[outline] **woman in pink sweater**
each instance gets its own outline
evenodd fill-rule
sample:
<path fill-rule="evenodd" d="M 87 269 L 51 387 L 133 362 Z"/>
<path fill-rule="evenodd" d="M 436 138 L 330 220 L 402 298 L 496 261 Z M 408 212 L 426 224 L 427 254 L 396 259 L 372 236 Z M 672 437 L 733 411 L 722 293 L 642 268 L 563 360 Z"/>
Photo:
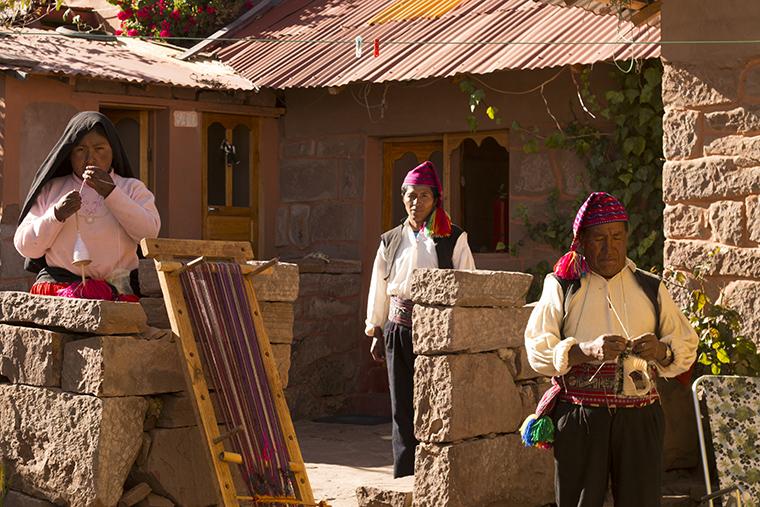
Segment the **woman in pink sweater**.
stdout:
<path fill-rule="evenodd" d="M 75 115 L 37 173 L 23 207 L 14 240 L 15 247 L 26 259 L 27 269 L 38 274 L 30 293 L 121 300 L 134 300 L 138 243 L 144 237 L 156 237 L 160 228 L 160 218 L 154 203 L 154 196 L 140 180 L 133 177 L 130 165 L 115 128 L 109 119 L 99 112 L 87 111 Z M 73 258 L 78 231 L 87 248 L 91 262 L 83 268 L 88 281 L 80 287 L 82 267 L 74 265 Z"/>

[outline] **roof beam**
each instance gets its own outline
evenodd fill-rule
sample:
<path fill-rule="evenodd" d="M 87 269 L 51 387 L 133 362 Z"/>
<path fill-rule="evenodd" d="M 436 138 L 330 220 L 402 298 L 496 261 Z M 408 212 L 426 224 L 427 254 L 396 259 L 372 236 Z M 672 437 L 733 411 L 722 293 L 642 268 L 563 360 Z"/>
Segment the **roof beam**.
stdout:
<path fill-rule="evenodd" d="M 645 23 L 656 16 L 660 14 L 662 1 L 660 0 L 656 0 L 656 1 L 648 5 L 634 14 L 631 18 L 631 22 L 637 27 Z"/>

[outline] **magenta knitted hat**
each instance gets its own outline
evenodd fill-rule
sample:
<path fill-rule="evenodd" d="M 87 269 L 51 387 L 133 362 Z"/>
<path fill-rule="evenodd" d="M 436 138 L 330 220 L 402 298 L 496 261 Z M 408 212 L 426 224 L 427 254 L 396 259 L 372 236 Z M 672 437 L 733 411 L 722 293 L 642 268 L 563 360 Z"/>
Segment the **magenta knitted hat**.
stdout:
<path fill-rule="evenodd" d="M 577 279 L 590 270 L 584 257 L 577 252 L 579 245 L 579 232 L 585 228 L 607 223 L 618 222 L 627 222 L 629 217 L 624 205 L 615 197 L 605 192 L 592 192 L 577 211 L 573 226 L 573 239 L 569 251 L 558 260 L 554 267 L 554 273 L 560 278 L 568 280 Z"/>
<path fill-rule="evenodd" d="M 425 223 L 425 227 L 430 237 L 445 237 L 450 235 L 452 231 L 452 223 L 450 218 L 443 208 L 443 189 L 437 174 L 434 164 L 429 161 L 425 161 L 408 172 L 403 182 L 403 185 L 425 185 L 436 189 L 438 193 L 438 202 L 435 209 Z"/>

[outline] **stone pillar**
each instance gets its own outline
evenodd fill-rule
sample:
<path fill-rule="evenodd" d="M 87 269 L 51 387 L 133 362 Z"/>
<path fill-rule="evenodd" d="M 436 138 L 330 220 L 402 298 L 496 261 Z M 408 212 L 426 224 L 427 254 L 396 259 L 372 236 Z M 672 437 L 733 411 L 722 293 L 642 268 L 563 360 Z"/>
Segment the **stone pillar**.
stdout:
<path fill-rule="evenodd" d="M 504 505 L 539 506 L 553 502 L 553 458 L 552 453 L 522 446 L 518 430 L 523 419 L 535 409 L 538 398 L 549 384 L 529 367 L 523 344 L 523 334 L 530 312 L 524 299 L 532 278 L 528 274 L 498 271 L 461 271 L 418 268 L 413 275 L 412 297 L 415 302 L 413 317 L 413 344 L 417 358 L 415 364 L 415 433 L 420 442 L 417 450 L 415 468 L 414 505 L 421 507 L 465 507 L 475 505 Z"/>
<path fill-rule="evenodd" d="M 750 44 L 667 44 L 662 47 L 663 64 L 664 144 L 663 196 L 666 204 L 664 215 L 665 237 L 665 265 L 689 271 L 702 263 L 710 266 L 707 272 L 708 288 L 714 298 L 723 289 L 725 300 L 743 315 L 745 322 L 745 332 L 760 345 L 760 161 L 760 48 Z M 686 0 L 670 0 L 662 6 L 662 38 L 667 41 L 752 39 L 756 31 L 755 21 L 760 15 L 760 4 L 751 0 L 730 0 L 710 5 Z"/>

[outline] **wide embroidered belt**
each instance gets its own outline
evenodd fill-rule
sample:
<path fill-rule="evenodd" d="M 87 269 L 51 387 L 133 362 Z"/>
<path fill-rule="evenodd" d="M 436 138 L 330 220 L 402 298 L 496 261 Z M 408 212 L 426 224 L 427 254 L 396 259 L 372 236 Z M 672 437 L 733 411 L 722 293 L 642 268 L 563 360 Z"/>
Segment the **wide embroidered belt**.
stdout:
<path fill-rule="evenodd" d="M 389 318 L 392 322 L 411 328 L 412 326 L 412 312 L 414 304 L 411 300 L 400 298 L 396 296 L 391 296 Z"/>
<path fill-rule="evenodd" d="M 585 363 L 573 366 L 568 373 L 556 380 L 560 388 L 558 395 L 559 400 L 575 404 L 595 407 L 624 408 L 643 407 L 653 403 L 659 399 L 655 384 L 656 370 L 650 366 L 647 371 L 627 371 L 618 363 L 599 365 Z M 635 395 L 625 394 L 632 389 L 637 390 Z"/>

